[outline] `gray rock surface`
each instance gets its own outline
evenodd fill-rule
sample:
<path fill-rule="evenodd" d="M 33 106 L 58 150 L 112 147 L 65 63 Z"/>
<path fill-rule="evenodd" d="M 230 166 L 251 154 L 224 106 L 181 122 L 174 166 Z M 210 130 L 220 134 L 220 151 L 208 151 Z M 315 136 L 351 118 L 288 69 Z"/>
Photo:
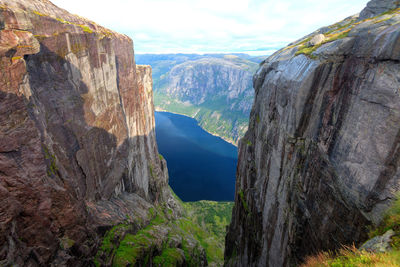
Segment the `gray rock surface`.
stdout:
<path fill-rule="evenodd" d="M 360 20 L 365 19 L 373 17 L 393 9 L 398 8 L 400 7 L 400 2 L 397 0 L 370 0 L 372 1 L 368 2 L 367 7 L 361 11 L 360 16 Z"/>
<path fill-rule="evenodd" d="M 365 242 L 360 248 L 360 250 L 366 250 L 366 251 L 378 253 L 387 252 L 391 250 L 391 247 L 390 242 L 393 240 L 391 239 L 395 234 L 394 230 L 389 229 L 386 233 L 381 236 L 377 236 Z"/>
<path fill-rule="evenodd" d="M 298 264 L 307 256 L 323 251 L 336 249 L 345 244 L 359 244 L 367 239 L 367 225 L 380 223 L 384 210 L 390 205 L 394 192 L 400 190 L 400 79 L 400 26 L 397 22 L 400 16 L 397 11 L 376 18 L 357 22 L 357 18 L 351 17 L 338 24 L 330 26 L 333 31 L 327 38 L 326 43 L 310 52 L 301 52 L 308 39 L 319 31 L 292 44 L 269 57 L 254 76 L 255 100 L 251 113 L 249 129 L 239 145 L 239 159 L 237 173 L 235 204 L 232 221 L 226 239 L 225 260 L 228 266 L 290 266 Z"/>

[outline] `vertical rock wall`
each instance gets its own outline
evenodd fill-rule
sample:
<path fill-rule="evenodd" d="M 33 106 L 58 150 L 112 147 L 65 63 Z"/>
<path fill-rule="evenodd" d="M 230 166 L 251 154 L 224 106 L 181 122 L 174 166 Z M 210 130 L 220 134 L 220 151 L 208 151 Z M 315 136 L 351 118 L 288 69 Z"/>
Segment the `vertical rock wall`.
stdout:
<path fill-rule="evenodd" d="M 139 67 L 135 65 L 132 41 L 127 37 L 108 30 L 80 17 L 72 15 L 45 0 L 0 0 L 0 208 L 0 265 L 16 264 L 23 265 L 46 265 L 50 263 L 86 264 L 79 259 L 89 258 L 95 252 L 99 227 L 106 227 L 138 215 L 134 212 L 144 200 L 153 203 L 166 200 L 170 197 L 165 163 L 159 158 L 155 141 L 153 109 L 151 86 L 151 70 L 147 67 Z"/>
<path fill-rule="evenodd" d="M 225 260 L 228 266 L 289 266 L 298 264 L 307 256 L 323 250 L 333 250 L 344 244 L 358 243 L 366 238 L 367 226 L 379 222 L 384 211 L 400 188 L 400 66 L 399 62 L 400 44 L 399 10 L 392 10 L 387 6 L 388 13 L 367 19 L 352 17 L 329 27 L 323 28 L 277 52 L 264 62 L 254 77 L 254 85 L 256 96 L 250 119 L 249 130 L 239 145 L 239 160 L 237 172 L 235 208 L 226 240 Z M 316 34 L 325 34 L 326 42 L 312 47 L 308 42 Z"/>

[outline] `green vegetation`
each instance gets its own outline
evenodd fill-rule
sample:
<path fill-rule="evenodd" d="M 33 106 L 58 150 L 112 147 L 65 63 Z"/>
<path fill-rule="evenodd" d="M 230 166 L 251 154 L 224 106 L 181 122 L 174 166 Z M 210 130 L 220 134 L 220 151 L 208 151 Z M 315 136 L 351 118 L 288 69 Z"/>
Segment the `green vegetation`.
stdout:
<path fill-rule="evenodd" d="M 44 145 L 42 145 L 43 151 L 44 151 L 45 159 L 51 164 L 48 164 L 48 168 L 47 172 L 48 176 L 52 176 L 57 174 L 58 169 L 56 165 L 56 157 L 52 154 L 49 152 L 48 148 Z"/>
<path fill-rule="evenodd" d="M 314 46 L 310 46 L 308 45 L 308 41 L 303 43 L 299 45 L 298 50 L 295 55 L 303 54 L 308 56 L 314 59 L 317 57 L 312 54 L 312 53 L 318 49 L 318 48 L 327 43 L 331 42 L 347 37 L 349 33 L 352 28 L 350 28 L 346 29 L 347 27 L 343 26 L 345 27 L 340 28 L 336 31 L 331 32 L 333 33 L 328 33 L 325 35 L 326 39 L 320 44 Z M 345 29 L 345 30 L 342 31 L 342 29 Z"/>
<path fill-rule="evenodd" d="M 91 33 L 93 33 L 93 29 L 92 31 L 87 25 L 83 25 L 79 24 L 78 26 L 82 28 L 84 32 Z"/>
<path fill-rule="evenodd" d="M 376 253 L 363 250 L 359 250 L 354 247 L 344 247 L 336 253 L 328 252 L 322 252 L 315 256 L 308 258 L 302 266 L 308 267 L 332 266 L 336 267 L 376 266 L 388 267 L 393 266 L 400 266 L 400 198 L 398 195 L 397 199 L 387 211 L 380 225 L 375 229 L 371 230 L 369 234 L 371 238 L 382 235 L 389 230 L 393 230 L 395 234 L 392 238 L 392 242 L 390 243 L 392 250 L 382 253 Z"/>
<path fill-rule="evenodd" d="M 311 39 L 311 37 L 305 39 L 298 43 L 288 47 L 284 50 L 295 47 L 299 47 L 295 55 L 303 54 L 313 59 L 318 57 L 312 54 L 320 47 L 325 44 L 331 42 L 347 37 L 350 31 L 358 25 L 363 23 L 367 21 L 372 21 L 376 24 L 384 22 L 389 20 L 395 15 L 400 13 L 400 7 L 383 13 L 375 17 L 366 19 L 359 21 L 355 19 L 348 19 L 330 26 L 332 30 L 324 34 L 326 39 L 320 44 L 313 46 L 309 46 L 308 43 Z"/>
<path fill-rule="evenodd" d="M 174 113 L 185 115 L 196 119 L 201 127 L 212 134 L 219 136 L 229 142 L 236 144 L 240 138 L 244 136 L 245 132 L 247 131 L 250 108 L 254 98 L 252 86 L 251 77 L 259 67 L 260 57 L 255 62 L 253 57 L 242 55 L 214 55 L 136 55 L 137 62 L 140 64 L 147 64 L 152 66 L 153 73 L 154 102 L 157 109 Z M 232 83 L 237 82 L 235 77 L 231 77 L 227 80 L 221 80 L 220 75 L 226 71 L 233 70 L 234 75 L 240 75 L 236 72 L 241 70 L 240 79 L 243 79 L 241 87 L 232 89 Z M 183 95 L 181 91 L 177 90 L 172 90 L 175 86 L 174 80 L 188 80 L 185 78 L 190 78 L 188 82 L 179 83 L 183 87 L 188 87 L 189 95 Z M 207 80 L 214 79 L 218 81 L 211 85 Z M 199 94 L 197 87 L 201 88 L 206 86 L 211 88 L 201 89 Z M 201 98 L 201 104 L 197 104 Z M 205 74 L 203 70 L 207 70 Z"/>
<path fill-rule="evenodd" d="M 247 213 L 251 212 L 250 211 L 248 207 L 248 205 L 245 199 L 244 193 L 241 189 L 241 191 L 239 191 L 239 195 L 242 205 Z"/>
<path fill-rule="evenodd" d="M 100 248 L 94 261 L 97 267 L 105 264 L 116 266 L 123 266 L 132 265 L 147 266 L 150 261 L 156 266 L 175 266 L 184 263 L 189 266 L 198 266 L 200 263 L 196 261 L 200 258 L 204 247 L 209 264 L 213 263 L 219 266 L 223 265 L 224 242 L 226 227 L 230 221 L 233 204 L 227 202 L 221 203 L 209 201 L 205 201 L 188 203 L 183 203 L 178 200 L 184 207 L 184 216 L 178 218 L 174 218 L 170 209 L 162 205 L 155 208 L 150 209 L 148 213 L 149 221 L 145 227 L 135 231 L 134 225 L 130 224 L 121 224 L 114 227 L 107 232 L 104 237 Z"/>
<path fill-rule="evenodd" d="M 322 267 L 326 266 L 339 267 L 357 267 L 366 266 L 394 267 L 400 265 L 400 250 L 394 250 L 390 252 L 382 253 L 373 253 L 359 250 L 353 247 L 345 247 L 339 251 L 336 255 L 332 253 L 321 253 L 318 255 L 307 259 L 305 263 L 300 267 Z"/>
<path fill-rule="evenodd" d="M 373 237 L 382 235 L 391 229 L 395 232 L 395 236 L 393 237 L 392 238 L 392 247 L 398 250 L 400 250 L 400 193 L 392 205 L 386 212 L 383 220 L 381 224 L 375 229 L 371 230 L 369 234 L 370 238 L 374 238 Z"/>
<path fill-rule="evenodd" d="M 188 214 L 188 218 L 191 218 L 192 224 L 197 225 L 203 229 L 203 231 L 198 231 L 198 235 L 196 236 L 206 251 L 209 263 L 213 262 L 223 266 L 223 261 L 225 242 L 226 228 L 230 223 L 232 214 L 233 202 L 197 201 L 199 202 L 188 202 L 184 204 Z"/>
<path fill-rule="evenodd" d="M 236 144 L 239 138 L 243 136 L 247 130 L 248 124 L 248 117 L 244 114 L 242 112 L 230 110 L 226 103 L 226 99 L 223 97 L 216 97 L 212 100 L 199 105 L 193 105 L 170 97 L 158 92 L 154 92 L 154 97 L 155 105 L 158 109 L 191 117 L 197 120 L 202 128 L 211 133 L 219 136 L 229 142 Z M 234 126 L 237 131 L 237 135 L 233 135 L 232 133 Z M 250 98 L 248 101 L 252 101 Z"/>
<path fill-rule="evenodd" d="M 14 61 L 18 60 L 22 58 L 21 56 L 15 56 L 17 57 L 12 57 L 12 61 Z"/>

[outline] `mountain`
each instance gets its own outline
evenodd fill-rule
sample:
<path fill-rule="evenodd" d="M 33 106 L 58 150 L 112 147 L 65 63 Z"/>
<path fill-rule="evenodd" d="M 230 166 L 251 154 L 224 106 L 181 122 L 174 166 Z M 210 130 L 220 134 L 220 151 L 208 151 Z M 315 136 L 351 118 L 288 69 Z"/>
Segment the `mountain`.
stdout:
<path fill-rule="evenodd" d="M 243 136 L 247 129 L 249 115 L 254 96 L 252 77 L 258 67 L 258 63 L 262 60 L 258 57 L 253 57 L 243 54 L 228 55 L 224 54 L 194 55 L 176 54 L 178 55 L 139 55 L 137 61 L 143 64 L 150 64 L 154 70 L 153 76 L 154 80 L 155 102 L 156 109 L 182 114 L 195 118 L 204 129 L 225 139 L 235 144 Z"/>
<path fill-rule="evenodd" d="M 226 266 L 294 266 L 302 262 L 306 256 L 337 249 L 343 245 L 360 244 L 367 239 L 368 227 L 377 226 L 400 188 L 400 25 L 400 1 L 386 1 L 372 0 L 362 12 L 330 26 L 322 28 L 278 51 L 263 62 L 254 77 L 255 99 L 250 118 L 249 129 L 239 144 L 239 154 L 234 211 L 226 240 L 225 260 Z"/>
<path fill-rule="evenodd" d="M 151 70 L 150 66 L 137 66 L 134 60 L 133 43 L 128 37 L 109 30 L 57 7 L 47 0 L 0 0 L 0 250 L 0 266 L 100 266 L 151 265 L 164 266 L 168 264 L 200 266 L 207 265 L 206 251 L 197 237 L 207 235 L 204 229 L 193 224 L 186 214 L 186 210 L 169 189 L 166 162 L 158 153 L 155 137 L 155 130 Z"/>

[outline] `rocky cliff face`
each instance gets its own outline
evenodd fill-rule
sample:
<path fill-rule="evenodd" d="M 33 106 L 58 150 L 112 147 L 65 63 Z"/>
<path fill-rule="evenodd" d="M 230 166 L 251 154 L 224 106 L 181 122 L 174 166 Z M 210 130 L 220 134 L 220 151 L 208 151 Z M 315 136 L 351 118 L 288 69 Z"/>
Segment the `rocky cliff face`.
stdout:
<path fill-rule="evenodd" d="M 198 58 L 191 59 L 190 56 L 184 61 L 167 70 L 161 71 L 166 63 L 174 65 L 170 60 L 161 60 L 164 56 L 160 56 L 160 62 L 155 62 L 148 59 L 154 67 L 158 69 L 154 79 L 158 81 L 155 87 L 155 103 L 157 109 L 183 114 L 195 118 L 204 129 L 236 144 L 238 139 L 243 136 L 247 129 L 248 119 L 253 101 L 254 97 L 254 93 L 252 89 L 252 76 L 255 72 L 257 68 L 257 63 L 235 55 L 215 55 L 203 56 L 197 55 Z M 176 56 L 178 63 L 182 56 Z"/>
<path fill-rule="evenodd" d="M 232 221 L 226 240 L 225 262 L 231 266 L 288 266 L 298 264 L 306 256 L 325 250 L 338 248 L 342 244 L 358 243 L 366 239 L 367 225 L 379 223 L 386 207 L 390 204 L 394 193 L 400 189 L 400 56 L 400 10 L 398 1 L 371 1 L 360 17 L 355 16 L 333 25 L 319 30 L 279 51 L 264 61 L 254 78 L 255 102 L 251 112 L 249 129 L 239 146 L 239 161 L 237 175 L 235 204 Z M 319 33 L 325 35 L 316 43 L 310 44 L 310 40 Z"/>
<path fill-rule="evenodd" d="M 95 255 L 104 232 L 112 226 L 122 222 L 137 225 L 131 232 L 137 231 L 151 219 L 148 210 L 153 205 L 162 204 L 170 209 L 174 216 L 179 214 L 179 208 L 170 192 L 165 161 L 159 157 L 155 141 L 151 73 L 151 67 L 135 65 L 132 41 L 127 37 L 108 30 L 80 17 L 72 15 L 46 0 L 0 0 L 0 198 L 0 265 L 41 266 L 50 264 L 87 265 Z"/>

